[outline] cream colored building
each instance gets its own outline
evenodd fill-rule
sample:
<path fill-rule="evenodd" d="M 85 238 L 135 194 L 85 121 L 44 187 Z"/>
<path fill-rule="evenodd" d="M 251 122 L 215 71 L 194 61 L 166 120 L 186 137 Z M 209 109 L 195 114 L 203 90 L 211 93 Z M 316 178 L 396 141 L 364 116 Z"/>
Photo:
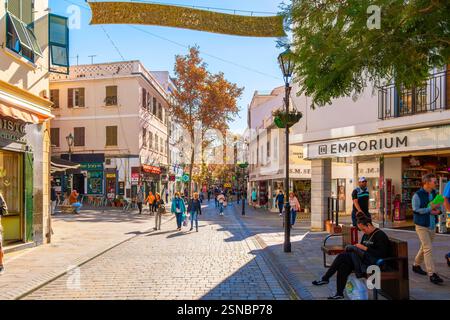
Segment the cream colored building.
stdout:
<path fill-rule="evenodd" d="M 52 122 L 52 154 L 69 159 L 69 148 L 67 138 L 71 133 L 74 139 L 70 159 L 81 164 L 81 173 L 73 175 L 72 181 L 62 181 L 61 190 L 74 188 L 84 195 L 98 196 L 105 195 L 111 198 L 117 196 L 132 197 L 139 182 L 143 182 L 148 190 L 161 191 L 161 175 L 167 175 L 168 157 L 168 112 L 168 93 L 155 77 L 138 61 L 72 66 L 69 75 L 52 75 L 50 86 L 55 118 Z"/>
<path fill-rule="evenodd" d="M 9 213 L 0 220 L 4 228 L 4 239 L 7 250 L 13 250 L 22 247 L 42 244 L 50 241 L 51 234 L 50 229 L 51 221 L 49 211 L 49 169 L 50 135 L 51 103 L 49 99 L 49 40 L 50 28 L 48 4 L 46 0 L 29 1 L 1 0 L 0 5 L 0 165 L 0 189 L 7 203 Z M 60 52 L 63 56 L 66 51 L 63 47 Z"/>

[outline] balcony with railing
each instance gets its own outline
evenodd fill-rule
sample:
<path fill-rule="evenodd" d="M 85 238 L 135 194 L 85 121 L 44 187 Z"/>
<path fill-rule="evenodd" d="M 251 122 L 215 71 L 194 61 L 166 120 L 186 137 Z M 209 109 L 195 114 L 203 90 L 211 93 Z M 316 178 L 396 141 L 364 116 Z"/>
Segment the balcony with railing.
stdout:
<path fill-rule="evenodd" d="M 382 87 L 379 91 L 378 97 L 379 113 L 379 119 L 383 120 L 418 114 L 443 110 L 450 108 L 449 100 L 450 98 L 449 92 L 450 87 L 447 79 L 448 71 L 444 71 L 431 75 L 426 81 L 423 86 L 410 89 L 402 88 L 399 89 L 393 84 Z"/>

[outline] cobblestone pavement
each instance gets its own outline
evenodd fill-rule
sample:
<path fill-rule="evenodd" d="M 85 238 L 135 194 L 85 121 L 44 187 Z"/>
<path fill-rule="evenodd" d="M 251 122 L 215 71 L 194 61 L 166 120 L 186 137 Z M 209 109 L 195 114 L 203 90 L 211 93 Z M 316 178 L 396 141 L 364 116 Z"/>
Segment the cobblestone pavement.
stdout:
<path fill-rule="evenodd" d="M 120 210 L 82 210 L 79 215 L 72 215 L 58 214 L 52 218 L 52 243 L 15 252 L 5 254 L 5 266 L 6 272 L 0 276 L 0 300 L 15 299 L 35 288 L 65 272 L 70 268 L 92 258 L 116 245 L 151 229 L 154 225 L 154 217 L 147 214 L 139 215 L 135 212 L 124 212 Z M 168 213 L 163 219 L 163 223 L 173 217 Z"/>
<path fill-rule="evenodd" d="M 323 232 L 309 232 L 310 226 L 308 222 L 298 222 L 293 229 L 291 238 L 292 246 L 292 253 L 283 253 L 284 232 L 282 226 L 282 218 L 275 213 L 271 213 L 265 210 L 248 207 L 246 216 L 240 219 L 255 234 L 265 248 L 265 252 L 276 262 L 276 266 L 294 289 L 299 297 L 306 300 L 312 299 L 317 300 L 322 300 L 335 293 L 335 278 L 326 286 L 317 287 L 312 285 L 312 281 L 321 277 L 327 271 L 323 266 L 323 260 L 320 248 L 327 233 Z M 419 246 L 418 238 L 415 232 L 400 230 L 385 229 L 386 234 L 404 240 L 408 242 L 409 260 L 410 293 L 411 299 L 424 300 L 450 300 L 450 269 L 447 265 L 444 258 L 445 254 L 450 251 L 450 235 L 437 235 L 433 244 L 433 255 L 437 272 L 444 280 L 444 284 L 438 286 L 431 283 L 428 278 L 411 272 L 411 265 L 418 250 Z M 235 208 L 240 212 L 240 206 Z M 330 263 L 334 257 L 329 257 Z"/>
<path fill-rule="evenodd" d="M 25 297 L 27 299 L 207 299 L 290 299 L 289 295 L 261 249 L 258 243 L 236 218 L 232 207 L 227 208 L 223 217 L 218 215 L 212 203 L 200 217 L 200 225 L 199 232 L 189 232 L 189 227 L 184 227 L 181 232 L 177 232 L 174 220 L 163 226 L 161 231 L 140 235 L 118 246 Z"/>

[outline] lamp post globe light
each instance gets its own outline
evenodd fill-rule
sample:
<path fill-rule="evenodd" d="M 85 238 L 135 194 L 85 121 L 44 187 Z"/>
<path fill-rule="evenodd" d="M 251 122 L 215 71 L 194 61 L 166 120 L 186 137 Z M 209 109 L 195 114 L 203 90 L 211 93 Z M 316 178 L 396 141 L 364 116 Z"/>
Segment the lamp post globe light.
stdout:
<path fill-rule="evenodd" d="M 290 235 L 291 227 L 290 214 L 289 191 L 289 126 L 286 121 L 285 132 L 286 147 L 285 154 L 285 174 L 286 172 L 285 181 L 285 204 L 284 227 L 285 231 L 284 248 L 284 252 L 291 252 L 291 246 Z M 288 49 L 280 54 L 278 58 L 279 65 L 283 75 L 285 83 L 285 96 L 284 100 L 285 104 L 286 120 L 289 114 L 289 99 L 291 88 L 290 84 L 290 80 L 293 74 L 294 70 L 294 63 L 292 59 L 292 53 L 290 49 Z"/>
<path fill-rule="evenodd" d="M 245 169 L 248 168 L 249 165 L 246 161 L 245 163 L 241 163 L 237 165 L 242 169 L 243 182 L 242 193 L 242 214 L 244 217 L 245 213 L 245 203 L 247 192 L 246 188 Z"/>

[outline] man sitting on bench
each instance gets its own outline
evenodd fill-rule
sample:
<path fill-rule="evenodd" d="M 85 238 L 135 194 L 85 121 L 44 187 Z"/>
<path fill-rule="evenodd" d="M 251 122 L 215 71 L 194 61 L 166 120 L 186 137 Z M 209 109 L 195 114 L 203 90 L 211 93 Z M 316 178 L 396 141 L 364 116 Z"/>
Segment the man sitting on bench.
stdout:
<path fill-rule="evenodd" d="M 359 278 L 365 277 L 368 266 L 375 265 L 378 260 L 389 256 L 389 252 L 390 244 L 388 236 L 381 230 L 373 226 L 371 218 L 367 217 L 364 213 L 360 212 L 357 215 L 357 227 L 364 233 L 360 244 L 346 247 L 346 252 L 340 254 L 336 257 L 331 266 L 322 279 L 313 281 L 312 284 L 318 286 L 328 284 L 331 277 L 337 272 L 337 291 L 335 295 L 327 298 L 331 300 L 344 299 L 344 291 L 347 281 L 349 275 L 354 271 L 356 276 Z"/>

